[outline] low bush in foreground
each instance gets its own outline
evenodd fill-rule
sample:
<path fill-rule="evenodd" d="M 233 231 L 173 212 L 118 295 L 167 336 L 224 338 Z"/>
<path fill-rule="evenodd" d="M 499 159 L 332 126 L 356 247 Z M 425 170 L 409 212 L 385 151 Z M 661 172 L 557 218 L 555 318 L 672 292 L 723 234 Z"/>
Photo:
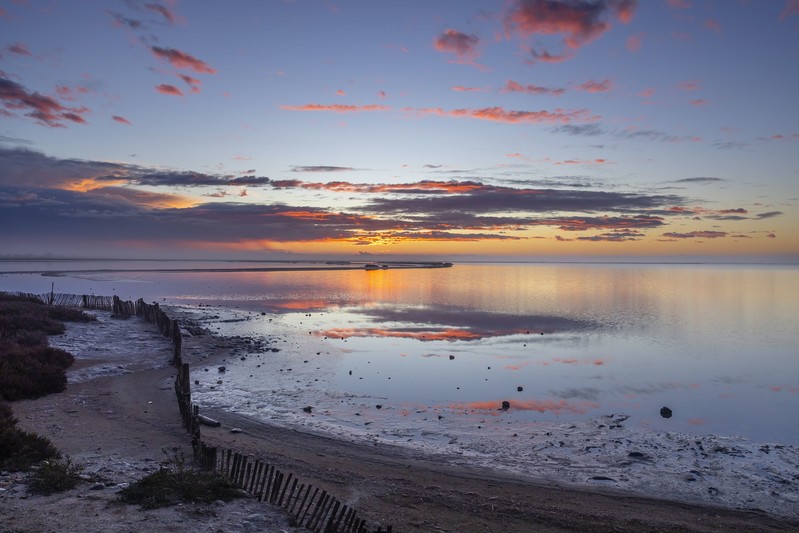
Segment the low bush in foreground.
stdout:
<path fill-rule="evenodd" d="M 62 392 L 66 387 L 66 371 L 74 361 L 74 357 L 66 351 L 44 345 L 29 346 L 17 343 L 7 339 L 0 339 L 0 400 L 11 401 L 37 398 L 52 393 Z"/>
<path fill-rule="evenodd" d="M 20 332 L 33 331 L 41 331 L 49 335 L 63 334 L 66 329 L 62 321 L 73 322 L 84 322 L 95 321 L 96 317 L 75 308 L 55 306 L 48 306 L 33 298 L 0 293 L 0 338 L 17 336 Z"/>
<path fill-rule="evenodd" d="M 179 456 L 172 460 L 165 461 L 159 470 L 131 484 L 120 492 L 120 500 L 129 504 L 138 504 L 147 509 L 169 506 L 182 502 L 201 502 L 208 503 L 218 500 L 229 501 L 236 498 L 244 497 L 244 493 L 219 475 L 215 473 L 204 471 L 198 471 L 185 467 L 183 456 Z"/>
<path fill-rule="evenodd" d="M 11 401 L 36 398 L 49 394 L 63 391 L 66 386 L 66 369 L 74 362 L 74 357 L 65 351 L 48 346 L 48 335 L 60 334 L 66 330 L 62 321 L 91 321 L 97 318 L 78 309 L 45 305 L 34 298 L 0 293 L 0 400 Z"/>
<path fill-rule="evenodd" d="M 58 451 L 49 439 L 21 429 L 17 425 L 17 419 L 13 416 L 10 405 L 0 402 L 0 470 L 17 471 L 24 471 L 29 470 L 31 466 L 42 461 L 56 458 L 60 455 Z"/>
<path fill-rule="evenodd" d="M 41 494 L 51 494 L 57 492 L 61 492 L 75 487 L 78 483 L 82 481 L 81 474 L 83 467 L 72 462 L 69 457 L 64 460 L 49 460 L 45 461 L 34 471 L 29 480 L 30 489 L 34 492 Z"/>

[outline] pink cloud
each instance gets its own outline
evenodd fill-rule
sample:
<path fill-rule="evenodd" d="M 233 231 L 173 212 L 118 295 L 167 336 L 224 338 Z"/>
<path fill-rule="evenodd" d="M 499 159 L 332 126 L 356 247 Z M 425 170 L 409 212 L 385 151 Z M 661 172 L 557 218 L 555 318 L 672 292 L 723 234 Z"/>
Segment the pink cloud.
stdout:
<path fill-rule="evenodd" d="M 543 35 L 561 35 L 567 47 L 576 49 L 594 40 L 610 29 L 613 18 L 627 24 L 632 18 L 637 4 L 637 0 L 572 0 L 565 2 L 554 0 L 513 0 L 504 20 L 506 34 L 516 33 L 525 38 Z"/>
<path fill-rule="evenodd" d="M 211 67 L 204 62 L 188 54 L 172 48 L 163 48 L 154 46 L 150 49 L 157 58 L 168 61 L 174 67 L 180 69 L 186 69 L 191 70 L 197 73 L 212 74 L 216 74 L 217 70 Z"/>
<path fill-rule="evenodd" d="M 633 35 L 628 38 L 625 44 L 626 49 L 631 52 L 635 52 L 639 51 L 642 45 L 642 41 L 644 34 L 640 33 L 639 34 Z"/>
<path fill-rule="evenodd" d="M 32 118 L 39 123 L 51 127 L 64 127 L 66 121 L 82 124 L 87 123 L 83 116 L 91 111 L 86 107 L 74 108 L 64 106 L 54 98 L 35 92 L 30 92 L 23 86 L 4 77 L 0 77 L 0 101 L 5 109 L 2 114 L 6 116 L 13 116 L 13 111 L 20 110 L 28 111 L 24 115 Z"/>
<path fill-rule="evenodd" d="M 722 31 L 722 27 L 720 22 L 714 19 L 707 19 L 704 24 L 706 28 L 717 33 L 721 33 Z"/>
<path fill-rule="evenodd" d="M 535 84 L 522 85 L 512 80 L 508 80 L 501 92 L 505 93 L 516 92 L 521 92 L 533 95 L 540 95 L 545 94 L 559 96 L 565 93 L 565 89 L 559 88 L 551 88 L 533 85 Z"/>
<path fill-rule="evenodd" d="M 115 121 L 121 124 L 127 125 L 130 126 L 131 122 L 127 119 L 121 116 L 115 115 L 111 118 Z"/>
<path fill-rule="evenodd" d="M 578 86 L 577 89 L 585 91 L 591 93 L 596 93 L 609 92 L 612 88 L 612 82 L 608 79 L 604 79 L 606 80 L 598 81 L 590 80 Z"/>
<path fill-rule="evenodd" d="M 162 94 L 178 96 L 184 96 L 183 92 L 175 86 L 168 84 L 162 84 L 155 87 L 158 92 Z"/>
<path fill-rule="evenodd" d="M 280 109 L 295 111 L 330 111 L 338 113 L 368 112 L 375 111 L 386 111 L 390 109 L 390 107 L 381 105 L 353 105 L 327 104 L 307 104 L 303 105 L 281 105 Z"/>
<path fill-rule="evenodd" d="M 87 88 L 78 86 L 74 89 L 66 86 L 56 86 L 56 92 L 62 100 L 73 101 L 77 99 L 79 95 L 87 94 L 91 91 Z"/>
<path fill-rule="evenodd" d="M 687 80 L 679 83 L 678 86 L 681 90 L 688 91 L 695 91 L 701 88 L 701 80 Z"/>
<path fill-rule="evenodd" d="M 689 101 L 691 102 L 689 103 L 694 106 L 702 106 L 706 105 L 710 102 L 709 101 L 705 99 L 697 99 Z"/>
<path fill-rule="evenodd" d="M 501 107 L 492 107 L 490 108 L 444 110 L 440 108 L 403 108 L 407 112 L 414 112 L 421 115 L 430 115 L 473 118 L 483 120 L 507 123 L 533 123 L 564 124 L 574 122 L 588 122 L 597 120 L 601 117 L 592 115 L 585 109 L 568 110 L 558 109 L 551 111 L 542 110 L 538 111 L 529 111 L 507 110 Z"/>
<path fill-rule="evenodd" d="M 434 46 L 437 51 L 448 53 L 453 53 L 462 59 L 475 59 L 479 54 L 477 48 L 479 41 L 479 37 L 452 29 L 448 29 L 434 39 Z"/>
<path fill-rule="evenodd" d="M 188 75 L 182 74 L 177 74 L 190 88 L 193 93 L 199 93 L 200 91 L 201 80 Z"/>
<path fill-rule="evenodd" d="M 7 47 L 7 51 L 19 55 L 32 56 L 31 52 L 28 49 L 25 44 L 19 43 L 14 44 Z"/>
<path fill-rule="evenodd" d="M 785 6 L 779 16 L 779 20 L 782 21 L 786 19 L 791 16 L 799 15 L 799 0 L 786 0 Z"/>
<path fill-rule="evenodd" d="M 450 89 L 457 92 L 483 92 L 483 89 L 475 87 L 458 86 L 454 86 Z"/>
<path fill-rule="evenodd" d="M 339 96 L 346 96 L 346 92 L 340 89 L 336 91 L 335 94 Z"/>
<path fill-rule="evenodd" d="M 667 0 L 667 5 L 672 8 L 677 9 L 687 9 L 691 8 L 691 3 L 687 0 Z"/>
<path fill-rule="evenodd" d="M 177 18 L 170 10 L 163 6 L 156 4 L 149 3 L 144 5 L 145 8 L 159 14 L 170 24 L 174 24 L 177 22 Z"/>
<path fill-rule="evenodd" d="M 656 92 L 657 91 L 653 88 L 646 88 L 638 93 L 638 97 L 639 96 L 643 98 L 651 98 Z"/>

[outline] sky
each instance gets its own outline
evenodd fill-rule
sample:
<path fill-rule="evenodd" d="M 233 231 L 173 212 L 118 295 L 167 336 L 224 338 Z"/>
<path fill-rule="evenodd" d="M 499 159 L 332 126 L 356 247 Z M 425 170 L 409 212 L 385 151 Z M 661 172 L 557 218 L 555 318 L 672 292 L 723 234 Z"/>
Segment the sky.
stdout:
<path fill-rule="evenodd" d="M 231 258 L 505 258 L 509 259 L 642 257 L 799 258 L 799 0 L 350 0 L 191 0 L 0 0 L 0 256 Z"/>

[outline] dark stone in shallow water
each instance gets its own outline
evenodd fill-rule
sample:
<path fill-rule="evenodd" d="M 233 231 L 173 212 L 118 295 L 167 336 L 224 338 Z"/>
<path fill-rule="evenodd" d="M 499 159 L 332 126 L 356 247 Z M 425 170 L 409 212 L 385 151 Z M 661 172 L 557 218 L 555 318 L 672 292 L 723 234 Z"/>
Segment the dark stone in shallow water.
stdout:
<path fill-rule="evenodd" d="M 502 401 L 501 406 L 501 408 L 497 410 L 508 410 L 510 407 L 510 402 L 508 401 Z"/>
<path fill-rule="evenodd" d="M 662 407 L 660 411 L 660 415 L 664 418 L 671 418 L 672 416 L 672 411 L 670 408 L 666 407 Z"/>

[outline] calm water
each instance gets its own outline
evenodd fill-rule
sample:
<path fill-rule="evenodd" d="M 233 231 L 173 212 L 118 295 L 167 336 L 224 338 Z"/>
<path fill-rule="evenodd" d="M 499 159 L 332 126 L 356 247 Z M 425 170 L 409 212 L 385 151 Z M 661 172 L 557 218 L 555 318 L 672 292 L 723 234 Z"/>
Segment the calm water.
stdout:
<path fill-rule="evenodd" d="M 304 355 L 325 372 L 325 386 L 354 397 L 373 397 L 395 406 L 495 412 L 503 401 L 510 401 L 516 420 L 534 422 L 578 420 L 602 414 L 625 413 L 639 426 L 683 432 L 740 435 L 756 440 L 799 443 L 799 327 L 799 270 L 792 266 L 532 264 L 459 264 L 449 269 L 299 272 L 105 272 L 46 277 L 36 274 L 0 274 L 0 290 L 47 292 L 53 282 L 56 292 L 110 294 L 182 305 L 212 304 L 252 311 L 255 319 L 229 328 L 236 334 L 271 334 L 276 324 L 291 329 L 309 345 L 323 346 Z M 1 271 L 77 269 L 56 264 L 0 263 Z M 239 383 L 253 395 L 259 394 L 257 381 Z M 662 405 L 672 408 L 674 416 L 667 420 L 658 415 Z M 116 263 L 97 268 L 121 268 Z M 154 268 L 136 263 L 134 268 Z"/>

